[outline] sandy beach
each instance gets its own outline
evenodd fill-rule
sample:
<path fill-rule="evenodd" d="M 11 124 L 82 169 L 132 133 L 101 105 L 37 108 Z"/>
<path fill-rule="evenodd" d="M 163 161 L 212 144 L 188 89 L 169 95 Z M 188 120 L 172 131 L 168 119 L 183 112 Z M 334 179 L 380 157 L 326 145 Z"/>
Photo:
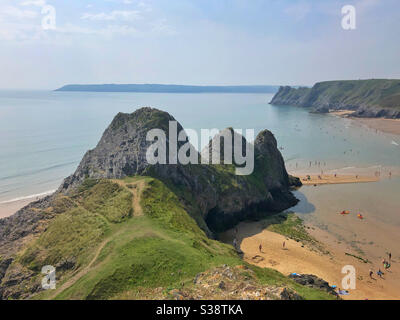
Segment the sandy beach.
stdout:
<path fill-rule="evenodd" d="M 0 219 L 5 218 L 12 215 L 25 206 L 34 201 L 36 201 L 46 196 L 44 195 L 42 196 L 38 196 L 34 198 L 19 200 L 6 203 L 0 204 Z"/>
<path fill-rule="evenodd" d="M 354 112 L 350 110 L 342 110 L 338 111 L 333 111 L 328 114 L 336 116 L 348 118 L 358 122 L 371 128 L 382 132 L 396 135 L 400 135 L 400 119 L 373 118 L 365 118 L 353 117 L 350 115 Z"/>
<path fill-rule="evenodd" d="M 349 110 L 341 110 L 339 111 L 330 111 L 329 113 L 333 115 L 340 116 L 346 116 L 350 115 L 355 111 Z"/>
<path fill-rule="evenodd" d="M 16 212 L 20 209 L 27 205 L 34 200 L 30 199 L 27 199 L 29 200 L 23 200 L 7 203 L 4 204 L 0 204 L 0 219 L 3 218 L 10 216 Z"/>
<path fill-rule="evenodd" d="M 369 276 L 369 268 L 375 270 L 379 265 L 379 260 L 372 263 L 364 263 L 353 257 L 345 254 L 349 249 L 330 244 L 335 242 L 331 235 L 316 227 L 309 225 L 310 234 L 323 244 L 324 252 L 295 241 L 284 236 L 264 229 L 262 222 L 243 222 L 238 225 L 236 234 L 235 230 L 230 230 L 220 235 L 222 241 L 232 244 L 235 234 L 241 249 L 244 254 L 243 259 L 252 264 L 262 267 L 272 268 L 286 275 L 293 273 L 304 274 L 313 274 L 340 288 L 344 275 L 342 271 L 343 266 L 350 265 L 354 266 L 356 270 L 356 290 L 349 290 L 349 295 L 340 297 L 347 299 L 355 299 L 360 300 L 371 299 L 398 299 L 400 290 L 400 269 L 397 263 L 397 258 L 392 260 L 392 266 L 389 271 L 385 271 L 384 279 L 379 278 L 375 273 L 372 280 Z M 262 251 L 258 251 L 261 243 Z M 282 247 L 285 240 L 285 248 Z"/>
<path fill-rule="evenodd" d="M 373 118 L 357 118 L 351 117 L 352 120 L 358 121 L 363 124 L 369 127 L 377 130 L 383 132 L 398 135 L 400 135 L 400 119 L 395 119 Z"/>
<path fill-rule="evenodd" d="M 360 183 L 374 182 L 379 181 L 379 177 L 370 176 L 348 175 L 344 175 L 324 174 L 319 175 L 297 175 L 300 179 L 303 185 L 310 185 L 333 184 L 357 183 Z"/>

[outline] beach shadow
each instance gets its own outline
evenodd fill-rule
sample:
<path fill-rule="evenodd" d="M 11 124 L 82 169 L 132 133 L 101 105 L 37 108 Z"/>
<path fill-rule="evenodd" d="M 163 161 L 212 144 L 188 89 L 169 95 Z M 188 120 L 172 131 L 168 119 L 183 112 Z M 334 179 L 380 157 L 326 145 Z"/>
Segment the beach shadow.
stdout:
<path fill-rule="evenodd" d="M 272 214 L 262 219 L 255 221 L 246 221 L 240 223 L 255 223 L 251 228 L 240 228 L 240 236 L 235 232 L 236 227 L 223 233 L 224 234 L 223 238 L 219 238 L 224 242 L 229 243 L 233 243 L 233 239 L 236 239 L 236 249 L 239 254 L 242 254 L 241 250 L 238 250 L 241 246 L 243 239 L 251 237 L 260 233 L 271 225 L 278 224 L 282 223 L 288 219 L 289 213 L 280 213 L 276 214 Z M 264 250 L 260 251 L 262 252 L 258 251 L 259 254 L 265 254 Z M 286 246 L 283 250 L 290 250 Z"/>
<path fill-rule="evenodd" d="M 309 214 L 315 212 L 316 208 L 315 207 L 312 203 L 308 201 L 307 197 L 302 192 L 298 191 L 294 192 L 295 197 L 300 200 L 298 204 L 290 209 L 292 211 L 296 213 L 307 214 Z"/>
<path fill-rule="evenodd" d="M 236 232 L 237 226 L 227 231 L 221 233 L 217 236 L 218 240 L 226 243 L 233 244 L 235 238 L 236 240 L 236 246 L 234 246 L 237 252 L 241 255 L 243 255 L 243 253 L 240 249 L 243 239 L 247 238 L 252 237 L 260 233 L 271 225 L 276 224 L 280 224 L 286 221 L 288 218 L 289 213 L 283 212 L 281 213 L 260 213 L 260 219 L 249 221 L 245 221 L 240 223 L 255 223 L 254 227 L 248 228 L 241 228 L 240 233 L 240 237 Z M 294 194 L 296 198 L 300 200 L 297 205 L 289 209 L 290 213 L 309 214 L 315 212 L 316 209 L 314 205 L 308 201 L 307 197 L 303 193 L 299 191 L 295 191 Z M 290 250 L 286 246 L 283 250 Z M 262 254 L 265 252 L 258 252 Z"/>

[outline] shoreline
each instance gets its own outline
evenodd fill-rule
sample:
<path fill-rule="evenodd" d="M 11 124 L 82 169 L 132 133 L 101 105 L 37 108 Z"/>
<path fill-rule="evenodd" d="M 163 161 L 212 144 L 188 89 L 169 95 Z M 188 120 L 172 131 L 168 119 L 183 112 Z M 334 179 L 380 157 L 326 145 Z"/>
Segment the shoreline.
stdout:
<path fill-rule="evenodd" d="M 33 198 L 18 200 L 11 202 L 0 204 L 0 219 L 6 218 L 13 215 L 14 214 L 18 211 L 31 203 L 39 200 L 47 196 L 48 195 L 42 195 L 44 196 L 40 196 Z"/>
<path fill-rule="evenodd" d="M 368 118 L 352 117 L 351 114 L 355 112 L 351 110 L 341 110 L 339 111 L 334 111 L 327 113 L 331 115 L 349 119 L 356 121 L 372 129 L 382 132 L 395 135 L 400 135 L 400 119 L 376 118 Z"/>
<path fill-rule="evenodd" d="M 297 175 L 300 179 L 303 185 L 314 185 L 335 184 L 358 183 L 368 183 L 380 181 L 379 177 L 370 176 L 354 175 L 356 174 L 348 175 L 343 175 L 325 174 L 315 175 L 317 174 L 310 175 L 306 175 Z"/>

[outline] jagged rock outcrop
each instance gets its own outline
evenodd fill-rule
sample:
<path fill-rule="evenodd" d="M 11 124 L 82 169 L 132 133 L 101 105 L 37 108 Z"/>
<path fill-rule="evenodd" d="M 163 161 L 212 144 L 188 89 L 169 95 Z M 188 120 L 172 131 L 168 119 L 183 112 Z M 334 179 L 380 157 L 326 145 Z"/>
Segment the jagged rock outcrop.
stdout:
<path fill-rule="evenodd" d="M 143 173 L 149 165 L 146 159 L 146 150 L 152 143 L 146 140 L 146 135 L 149 130 L 154 129 L 162 129 L 169 136 L 169 121 L 176 121 L 173 117 L 167 113 L 149 107 L 145 107 L 138 110 L 131 114 L 118 113 L 109 126 L 105 131 L 96 147 L 86 153 L 74 174 L 65 179 L 59 189 L 59 192 L 66 193 L 82 183 L 88 177 L 95 179 L 105 178 L 110 179 L 119 179 L 125 177 Z M 182 130 L 182 126 L 178 123 L 178 132 Z M 178 146 L 182 145 L 185 142 L 180 142 Z"/>
<path fill-rule="evenodd" d="M 282 156 L 277 148 L 277 143 L 271 132 L 264 130 L 257 137 L 254 144 L 255 159 L 254 172 L 248 176 L 239 176 L 235 174 L 232 165 L 215 165 L 193 164 L 186 165 L 176 164 L 162 164 L 150 165 L 146 159 L 146 150 L 152 143 L 146 140 L 146 133 L 152 129 L 162 129 L 169 138 L 169 121 L 176 121 L 173 117 L 167 113 L 153 108 L 142 108 L 131 114 L 118 114 L 104 133 L 96 148 L 87 152 L 75 173 L 66 179 L 61 186 L 58 192 L 67 193 L 77 187 L 87 178 L 99 179 L 100 178 L 117 179 L 138 174 L 150 175 L 156 177 L 180 190 L 184 190 L 192 195 L 192 199 L 181 199 L 191 206 L 190 211 L 201 227 L 211 236 L 210 228 L 215 231 L 220 231 L 231 227 L 238 222 L 249 217 L 253 212 L 261 210 L 271 212 L 278 212 L 294 205 L 298 202 L 289 191 L 294 179 L 289 179 Z M 246 141 L 242 136 L 242 146 L 245 153 Z M 224 130 L 212 140 L 219 139 L 224 134 Z M 177 123 L 178 133 L 182 130 L 182 126 Z M 188 141 L 179 142 L 178 149 Z M 209 147 L 212 152 L 213 142 L 211 141 Z M 223 153 L 224 145 L 222 140 L 221 153 Z M 200 159 L 200 154 L 196 154 L 196 158 Z M 294 180 L 294 184 L 298 184 L 298 180 Z M 167 155 L 169 150 L 167 143 Z"/>
<path fill-rule="evenodd" d="M 302 87 L 298 88 L 294 88 L 287 86 L 280 88 L 273 98 L 270 103 L 276 105 L 290 105 L 309 108 L 314 112 L 326 113 L 330 110 L 354 110 L 351 116 L 360 117 L 371 117 L 400 118 L 400 80 L 370 79 L 371 80 L 337 81 L 318 82 L 311 88 Z"/>

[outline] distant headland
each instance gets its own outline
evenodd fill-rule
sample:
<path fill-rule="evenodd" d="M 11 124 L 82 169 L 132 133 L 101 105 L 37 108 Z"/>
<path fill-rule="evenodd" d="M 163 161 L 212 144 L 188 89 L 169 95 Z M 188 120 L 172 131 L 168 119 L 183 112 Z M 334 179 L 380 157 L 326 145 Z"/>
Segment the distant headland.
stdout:
<path fill-rule="evenodd" d="M 274 105 L 289 105 L 309 108 L 315 112 L 327 113 L 331 111 L 350 110 L 353 117 L 374 118 L 383 118 L 400 119 L 400 80 L 392 79 L 370 79 L 364 80 L 328 81 L 316 83 L 312 88 L 302 87 L 298 88 L 294 88 L 287 86 L 281 87 L 275 95 L 270 103 Z"/>
<path fill-rule="evenodd" d="M 280 86 L 258 85 L 228 86 L 198 86 L 194 85 L 156 84 L 90 84 L 84 85 L 74 84 L 70 84 L 55 90 L 56 91 L 70 91 L 93 92 L 130 92 L 153 93 L 276 93 Z"/>

